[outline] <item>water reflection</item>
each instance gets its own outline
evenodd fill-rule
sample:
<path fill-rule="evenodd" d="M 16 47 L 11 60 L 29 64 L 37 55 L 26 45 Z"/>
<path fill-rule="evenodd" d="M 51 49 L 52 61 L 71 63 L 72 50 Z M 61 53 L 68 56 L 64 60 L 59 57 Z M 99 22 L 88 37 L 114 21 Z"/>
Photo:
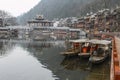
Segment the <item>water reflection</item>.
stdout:
<path fill-rule="evenodd" d="M 64 58 L 65 57 L 59 54 L 61 51 L 64 51 L 64 47 L 62 47 L 59 45 L 54 46 L 56 45 L 52 46 L 48 48 L 49 47 L 45 48 L 42 48 L 42 51 L 39 51 L 40 49 L 35 50 L 36 48 L 32 46 L 30 47 L 29 48 L 30 53 L 32 49 L 33 50 L 36 52 L 32 55 L 38 59 L 38 61 L 39 61 L 44 65 L 47 67 L 44 67 L 52 71 L 54 75 L 53 78 L 55 76 L 59 78 L 58 80 L 84 80 L 84 79 L 88 72 L 86 71 L 74 70 L 76 71 L 72 70 L 74 71 L 66 69 L 62 66 L 60 65 Z M 39 46 L 38 48 L 40 48 Z"/>
<path fill-rule="evenodd" d="M 11 44 L 10 44 L 7 42 L 0 42 L 0 58 L 2 58 L 8 55 L 9 53 L 8 52 L 12 49 Z M 13 43 L 13 45 L 14 45 L 14 44 Z"/>
<path fill-rule="evenodd" d="M 107 60 L 103 63 L 102 64 L 94 65 L 93 64 L 92 69 L 88 76 L 87 75 L 86 80 L 110 80 L 110 73 L 109 75 L 110 71 L 110 68 L 109 59 Z"/>
<path fill-rule="evenodd" d="M 0 80 L 41 80 L 39 79 L 44 80 L 54 80 L 58 78 L 56 77 L 51 76 L 53 75 L 52 71 L 49 70 L 45 68 L 44 69 L 45 65 L 41 64 L 40 61 L 39 61 L 34 57 L 29 55 L 32 53 L 30 53 L 24 48 L 18 44 L 16 45 L 13 46 L 13 45 L 10 47 L 14 47 L 11 51 L 6 53 L 7 55 L 9 52 L 9 55 L 5 57 L 0 59 Z M 3 51 L 5 51 L 4 49 Z"/>
<path fill-rule="evenodd" d="M 66 69 L 71 70 L 75 70 L 86 71 L 87 70 L 88 72 L 88 68 L 91 67 L 91 70 L 89 70 L 88 74 L 87 74 L 85 79 L 83 80 L 110 80 L 109 77 L 109 72 L 110 74 L 109 70 L 110 72 L 109 58 L 107 59 L 109 60 L 107 60 L 103 63 L 95 65 L 92 65 L 92 68 L 89 64 L 88 66 L 88 59 L 86 58 L 80 58 L 77 56 L 73 57 L 65 57 L 63 61 L 62 60 L 61 65 Z"/>
<path fill-rule="evenodd" d="M 0 59 L 0 80 L 108 80 L 109 76 L 109 72 L 108 67 L 110 65 L 105 65 L 109 63 L 106 60 L 106 63 L 101 65 L 93 66 L 92 71 L 87 71 L 86 68 L 88 67 L 87 62 L 88 62 L 87 59 L 81 59 L 78 57 L 65 57 L 59 54 L 61 52 L 65 50 L 64 42 L 44 42 L 26 43 L 4 42 L 0 42 L 0 53 L 1 51 L 0 55 L 5 57 L 1 58 Z M 105 75 L 101 75 L 103 72 L 104 74 Z M 98 75 L 99 73 L 101 74 L 99 75 Z M 8 56 L 3 56 L 6 55 Z"/>
<path fill-rule="evenodd" d="M 61 64 L 65 69 L 72 70 L 80 69 L 83 70 L 87 70 L 85 69 L 89 67 L 88 64 L 88 59 L 87 58 L 83 59 L 82 59 L 77 56 L 73 56 L 75 57 L 65 57 L 63 61 L 62 60 Z"/>

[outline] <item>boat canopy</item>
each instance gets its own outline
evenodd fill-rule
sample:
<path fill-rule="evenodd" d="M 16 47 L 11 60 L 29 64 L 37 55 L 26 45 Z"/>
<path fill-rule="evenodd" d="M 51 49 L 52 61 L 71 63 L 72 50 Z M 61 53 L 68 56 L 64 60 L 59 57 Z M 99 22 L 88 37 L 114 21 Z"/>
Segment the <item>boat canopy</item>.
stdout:
<path fill-rule="evenodd" d="M 98 44 L 107 45 L 111 43 L 111 41 L 103 40 L 98 40 L 92 39 L 94 40 L 90 40 L 90 43 L 94 44 Z"/>
<path fill-rule="evenodd" d="M 111 41 L 105 40 L 92 39 L 91 40 L 87 39 L 77 39 L 75 40 L 69 40 L 69 42 L 74 43 L 83 43 L 88 42 L 94 44 L 98 44 L 107 45 L 111 43 Z"/>
<path fill-rule="evenodd" d="M 71 40 L 68 42 L 79 43 L 89 42 L 89 39 L 78 39 L 76 40 Z"/>

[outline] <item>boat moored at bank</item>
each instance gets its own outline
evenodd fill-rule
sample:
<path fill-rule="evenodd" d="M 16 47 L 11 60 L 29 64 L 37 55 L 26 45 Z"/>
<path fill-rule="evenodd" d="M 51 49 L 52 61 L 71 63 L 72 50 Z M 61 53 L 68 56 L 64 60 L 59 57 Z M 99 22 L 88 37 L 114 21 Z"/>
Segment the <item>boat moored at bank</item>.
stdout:
<path fill-rule="evenodd" d="M 97 46 L 96 50 L 93 50 L 91 55 L 89 59 L 89 62 L 94 63 L 100 63 L 104 61 L 109 55 L 111 52 L 110 46 L 111 42 L 112 41 L 102 40 L 92 40 L 90 41 L 92 45 L 92 47 L 93 47 Z"/>

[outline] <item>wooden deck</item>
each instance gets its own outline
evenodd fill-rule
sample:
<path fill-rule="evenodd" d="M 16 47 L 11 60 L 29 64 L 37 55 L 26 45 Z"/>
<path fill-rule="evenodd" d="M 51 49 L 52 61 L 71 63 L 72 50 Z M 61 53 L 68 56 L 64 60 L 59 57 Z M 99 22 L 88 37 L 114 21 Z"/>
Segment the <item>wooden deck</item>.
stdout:
<path fill-rule="evenodd" d="M 116 38 L 118 37 L 115 38 L 116 42 L 115 45 L 116 43 L 117 54 L 118 52 L 119 64 L 120 67 L 120 38 Z"/>
<path fill-rule="evenodd" d="M 110 76 L 110 80 L 120 80 L 120 38 L 116 37 L 115 36 L 113 40 L 113 44 L 112 47 L 113 45 L 112 49 L 113 48 L 112 52 L 111 61 L 111 67 Z"/>

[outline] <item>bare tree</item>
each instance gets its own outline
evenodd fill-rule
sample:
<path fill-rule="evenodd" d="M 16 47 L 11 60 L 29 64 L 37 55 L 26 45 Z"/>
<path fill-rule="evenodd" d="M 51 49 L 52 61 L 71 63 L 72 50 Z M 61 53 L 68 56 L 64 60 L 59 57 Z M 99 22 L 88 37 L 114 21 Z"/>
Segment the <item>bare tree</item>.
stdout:
<path fill-rule="evenodd" d="M 4 27 L 7 22 L 6 19 L 9 18 L 13 17 L 11 15 L 11 14 L 2 10 L 0 10 L 0 18 L 1 18 L 3 22 L 3 25 Z"/>

